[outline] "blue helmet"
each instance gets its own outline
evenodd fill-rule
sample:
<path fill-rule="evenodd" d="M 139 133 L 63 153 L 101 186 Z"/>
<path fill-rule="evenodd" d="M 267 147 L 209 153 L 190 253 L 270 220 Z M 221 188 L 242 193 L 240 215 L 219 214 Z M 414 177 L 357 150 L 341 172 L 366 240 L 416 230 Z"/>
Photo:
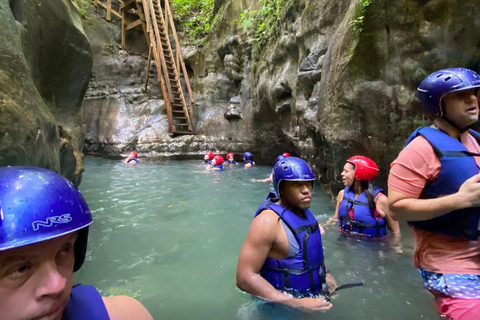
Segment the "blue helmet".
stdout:
<path fill-rule="evenodd" d="M 422 104 L 424 112 L 429 115 L 437 118 L 442 116 L 441 100 L 447 93 L 466 90 L 480 87 L 480 75 L 470 69 L 460 68 L 449 68 L 434 72 L 423 80 L 417 89 L 418 91 L 418 97 Z"/>
<path fill-rule="evenodd" d="M 243 156 L 245 159 L 246 160 L 252 160 L 253 158 L 253 156 L 251 152 L 245 152 L 243 155 Z"/>
<path fill-rule="evenodd" d="M 285 157 L 276 163 L 273 169 L 273 185 L 275 190 L 278 195 L 280 195 L 279 188 L 281 181 L 312 181 L 312 185 L 315 179 L 315 175 L 312 170 L 308 163 L 304 160 L 300 158 L 289 156 L 291 157 Z"/>
<path fill-rule="evenodd" d="M 278 155 L 275 160 L 275 164 L 276 163 L 286 157 L 283 155 Z"/>
<path fill-rule="evenodd" d="M 78 270 L 84 262 L 86 252 L 88 233 L 88 227 L 92 222 L 92 216 L 85 200 L 78 189 L 69 181 L 55 172 L 45 169 L 33 167 L 0 167 L 0 251 L 16 248 L 48 240 L 74 232 L 78 232 L 78 237 L 75 243 L 74 250 L 75 258 L 74 271 Z"/>

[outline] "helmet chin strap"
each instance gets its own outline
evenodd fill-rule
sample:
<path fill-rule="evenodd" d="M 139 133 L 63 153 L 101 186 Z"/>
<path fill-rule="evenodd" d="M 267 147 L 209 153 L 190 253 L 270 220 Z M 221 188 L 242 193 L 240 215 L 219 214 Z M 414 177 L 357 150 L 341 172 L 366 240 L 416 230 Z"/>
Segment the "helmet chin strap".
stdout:
<path fill-rule="evenodd" d="M 442 116 L 440 118 L 446 121 L 447 123 L 460 132 L 460 134 L 461 134 L 467 131 L 470 127 L 471 126 L 467 126 L 463 128 L 461 128 L 458 126 L 444 115 L 443 113 Z"/>

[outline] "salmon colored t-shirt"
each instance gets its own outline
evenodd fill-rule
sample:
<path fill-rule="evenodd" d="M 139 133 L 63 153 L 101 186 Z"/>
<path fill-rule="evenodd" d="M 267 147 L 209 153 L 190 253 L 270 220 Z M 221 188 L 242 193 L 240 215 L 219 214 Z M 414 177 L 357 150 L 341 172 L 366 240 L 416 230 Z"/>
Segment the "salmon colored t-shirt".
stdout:
<path fill-rule="evenodd" d="M 480 241 L 463 240 L 440 234 L 413 228 L 415 237 L 414 267 L 436 273 L 467 274 L 480 275 Z M 431 181 L 438 176 L 441 164 L 432 147 L 425 138 L 418 136 L 406 148 L 401 151 L 397 159 L 392 163 L 388 180 L 388 187 L 405 195 L 418 199 L 427 181 Z M 480 153 L 480 147 L 475 139 L 470 135 L 465 135 L 462 139 L 462 143 L 470 152 Z M 480 167 L 480 157 L 475 157 L 476 162 Z"/>

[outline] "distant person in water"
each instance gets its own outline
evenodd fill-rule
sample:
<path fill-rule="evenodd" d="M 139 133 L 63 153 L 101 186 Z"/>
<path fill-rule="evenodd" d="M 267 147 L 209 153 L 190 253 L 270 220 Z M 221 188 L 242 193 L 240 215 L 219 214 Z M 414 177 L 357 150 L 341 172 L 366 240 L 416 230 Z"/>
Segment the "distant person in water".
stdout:
<path fill-rule="evenodd" d="M 309 210 L 315 176 L 310 166 L 302 159 L 294 157 L 286 157 L 273 167 L 273 183 L 279 199 L 267 199 L 256 212 L 241 250 L 237 268 L 236 281 L 239 288 L 244 291 L 262 299 L 258 305 L 259 312 L 274 319 L 283 319 L 288 313 L 288 319 L 304 319 L 304 312 L 328 311 L 333 305 L 328 301 L 330 294 L 325 266 L 321 234 L 318 223 L 313 213 Z"/>
<path fill-rule="evenodd" d="M 128 319 L 149 320 L 154 319 L 141 303 L 133 298 L 125 296 L 102 297 L 97 289 L 88 285 L 74 285 L 74 273 L 81 268 L 86 256 L 89 226 L 92 222 L 92 216 L 84 197 L 71 182 L 53 171 L 32 167 L 14 167 L 0 167 L 0 319 L 11 320 L 67 320 L 121 320 Z"/>
<path fill-rule="evenodd" d="M 218 155 L 215 155 L 211 162 L 206 168 L 208 170 L 223 170 L 223 164 L 224 160 L 222 156 Z"/>
<path fill-rule="evenodd" d="M 330 225 L 338 221 L 338 230 L 346 234 L 373 239 L 379 239 L 384 238 L 387 234 L 387 228 L 396 236 L 400 236 L 400 230 L 398 222 L 392 219 L 388 210 L 388 200 L 382 189 L 373 186 L 372 182 L 379 173 L 378 167 L 374 161 L 364 156 L 353 156 L 346 161 L 341 175 L 345 188 L 338 193 L 335 215 L 326 223 Z"/>
<path fill-rule="evenodd" d="M 131 151 L 128 155 L 126 159 L 124 161 L 125 164 L 135 164 L 139 163 L 138 157 L 138 153 L 135 151 Z"/>
<path fill-rule="evenodd" d="M 249 168 L 250 167 L 255 166 L 255 162 L 253 160 L 253 154 L 250 152 L 246 152 L 243 154 L 244 166 L 245 168 Z"/>
<path fill-rule="evenodd" d="M 210 164 L 214 158 L 214 153 L 211 151 L 207 151 L 204 156 L 204 163 L 206 164 Z"/>
<path fill-rule="evenodd" d="M 225 165 L 233 165 L 237 164 L 237 163 L 234 158 L 234 154 L 232 153 L 228 153 L 226 156 Z"/>

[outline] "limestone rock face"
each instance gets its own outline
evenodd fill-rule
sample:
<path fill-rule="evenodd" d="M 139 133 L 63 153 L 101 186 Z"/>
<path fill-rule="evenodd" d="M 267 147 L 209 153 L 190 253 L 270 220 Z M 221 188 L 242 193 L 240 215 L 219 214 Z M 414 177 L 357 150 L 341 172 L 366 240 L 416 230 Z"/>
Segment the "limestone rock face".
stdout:
<path fill-rule="evenodd" d="M 82 150 L 84 139 L 84 129 L 82 125 L 81 103 L 89 81 L 92 62 L 89 44 L 82 27 L 79 13 L 70 0 L 32 0 L 16 1 L 0 0 L 0 37 L 2 41 L 0 48 L 0 165 L 28 165 L 44 167 L 58 172 L 79 185 L 84 167 Z"/>

